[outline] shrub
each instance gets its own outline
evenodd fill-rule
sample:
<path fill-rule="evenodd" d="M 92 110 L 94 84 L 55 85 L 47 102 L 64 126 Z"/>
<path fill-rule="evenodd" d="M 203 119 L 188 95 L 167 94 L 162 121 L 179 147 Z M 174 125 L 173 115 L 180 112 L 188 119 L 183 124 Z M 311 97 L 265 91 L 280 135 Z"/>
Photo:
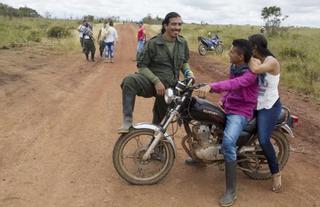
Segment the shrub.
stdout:
<path fill-rule="evenodd" d="M 33 30 L 31 31 L 30 31 L 27 37 L 28 42 L 29 41 L 40 42 L 41 40 L 41 33 L 39 31 Z"/>
<path fill-rule="evenodd" d="M 280 51 L 280 55 L 285 58 L 287 57 L 292 58 L 299 58 L 303 59 L 306 58 L 306 55 L 304 51 L 300 49 L 294 48 L 285 47 L 285 48 Z"/>
<path fill-rule="evenodd" d="M 296 72 L 301 70 L 305 67 L 303 65 L 296 63 L 291 63 L 287 66 L 286 67 L 287 71 L 290 72 Z"/>
<path fill-rule="evenodd" d="M 54 26 L 50 28 L 49 29 L 47 32 L 47 36 L 50 38 L 62 38 L 67 37 L 71 35 L 71 32 L 67 29 L 63 27 L 59 26 Z"/>

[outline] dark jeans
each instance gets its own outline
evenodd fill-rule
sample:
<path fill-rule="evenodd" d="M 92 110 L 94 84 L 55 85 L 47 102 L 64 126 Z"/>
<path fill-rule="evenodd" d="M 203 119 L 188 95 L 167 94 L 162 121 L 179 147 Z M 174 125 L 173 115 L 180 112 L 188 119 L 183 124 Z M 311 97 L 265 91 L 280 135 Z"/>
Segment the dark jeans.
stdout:
<path fill-rule="evenodd" d="M 83 38 L 80 37 L 80 44 L 83 49 Z"/>
<path fill-rule="evenodd" d="M 95 52 L 96 49 L 94 43 L 92 39 L 84 39 L 83 45 L 84 43 L 84 49 L 86 57 L 88 58 L 88 56 L 91 52 L 91 58 L 93 61 Z"/>
<path fill-rule="evenodd" d="M 270 141 L 272 132 L 276 124 L 280 114 L 282 106 L 280 100 L 281 99 L 278 99 L 271 109 L 262 109 L 257 111 L 257 125 L 259 141 L 262 149 L 267 159 L 271 174 L 274 174 L 279 172 L 279 167 L 274 148 Z"/>
<path fill-rule="evenodd" d="M 102 57 L 104 49 L 106 45 L 106 44 L 104 41 L 100 41 L 99 44 L 100 57 Z"/>

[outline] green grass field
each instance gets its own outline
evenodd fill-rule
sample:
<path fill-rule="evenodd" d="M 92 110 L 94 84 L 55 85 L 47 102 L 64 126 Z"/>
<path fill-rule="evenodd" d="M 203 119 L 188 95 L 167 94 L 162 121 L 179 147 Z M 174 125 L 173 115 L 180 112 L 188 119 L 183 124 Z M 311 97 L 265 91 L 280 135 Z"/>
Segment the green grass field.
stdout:
<path fill-rule="evenodd" d="M 320 59 L 318 56 L 320 53 L 320 29 L 304 28 L 289 28 L 277 36 L 270 37 L 266 36 L 269 42 L 269 48 L 280 61 L 282 67 L 281 78 L 281 84 L 286 86 L 288 88 L 313 97 L 318 100 L 320 100 Z M 208 56 L 224 62 L 228 63 L 228 51 L 231 45 L 233 39 L 246 38 L 251 35 L 259 32 L 259 26 L 255 26 L 221 25 L 205 25 L 183 24 L 182 35 L 187 39 L 191 50 L 197 52 L 198 50 L 198 42 L 197 37 L 206 35 L 210 32 L 214 34 L 218 34 L 222 39 L 225 47 L 225 52 L 221 55 L 217 55 L 213 53 L 209 53 Z M 159 32 L 161 27 L 158 25 L 147 25 L 147 30 L 148 28 L 151 35 Z"/>
<path fill-rule="evenodd" d="M 14 18 L 10 19 L 7 17 L 0 16 L 0 49 L 6 49 L 23 46 L 40 44 L 45 45 L 49 47 L 64 50 L 74 50 L 80 48 L 79 43 L 73 36 L 78 34 L 75 29 L 79 26 L 79 22 L 75 20 L 52 20 L 41 18 Z M 48 38 L 47 31 L 54 26 L 60 26 L 71 33 L 65 37 L 57 39 L 58 38 Z"/>

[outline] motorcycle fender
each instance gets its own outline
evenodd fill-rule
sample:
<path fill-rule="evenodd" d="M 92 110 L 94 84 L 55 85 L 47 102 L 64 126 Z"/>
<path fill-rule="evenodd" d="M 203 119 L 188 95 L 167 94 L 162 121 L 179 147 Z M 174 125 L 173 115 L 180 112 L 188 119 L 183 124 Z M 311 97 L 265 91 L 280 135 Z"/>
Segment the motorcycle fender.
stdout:
<path fill-rule="evenodd" d="M 150 129 L 154 131 L 160 131 L 159 127 L 155 125 L 148 123 L 136 123 L 138 124 L 133 124 L 132 128 L 133 127 L 135 129 Z M 164 138 L 170 143 L 174 150 L 175 158 L 176 156 L 176 148 L 175 143 L 172 138 L 169 134 L 165 132 L 164 134 Z"/>
<path fill-rule="evenodd" d="M 281 126 L 281 130 L 285 132 L 283 133 L 285 133 L 289 136 L 286 137 L 293 138 L 294 138 L 294 135 L 290 127 L 286 124 L 285 124 Z"/>

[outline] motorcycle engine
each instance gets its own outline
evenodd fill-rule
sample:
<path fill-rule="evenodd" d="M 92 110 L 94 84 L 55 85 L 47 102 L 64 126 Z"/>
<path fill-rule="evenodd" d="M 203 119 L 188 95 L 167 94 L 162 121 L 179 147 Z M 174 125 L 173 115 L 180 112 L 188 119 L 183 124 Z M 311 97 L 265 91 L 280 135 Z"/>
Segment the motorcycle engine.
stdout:
<path fill-rule="evenodd" d="M 193 135 L 194 139 L 193 144 L 193 149 L 196 155 L 199 159 L 211 161 L 223 159 L 223 155 L 221 152 L 221 145 L 219 142 L 219 138 L 221 134 L 222 133 L 218 133 L 219 129 L 216 128 L 215 125 L 212 125 L 211 128 L 207 125 L 206 124 L 196 123 L 192 128 Z"/>

